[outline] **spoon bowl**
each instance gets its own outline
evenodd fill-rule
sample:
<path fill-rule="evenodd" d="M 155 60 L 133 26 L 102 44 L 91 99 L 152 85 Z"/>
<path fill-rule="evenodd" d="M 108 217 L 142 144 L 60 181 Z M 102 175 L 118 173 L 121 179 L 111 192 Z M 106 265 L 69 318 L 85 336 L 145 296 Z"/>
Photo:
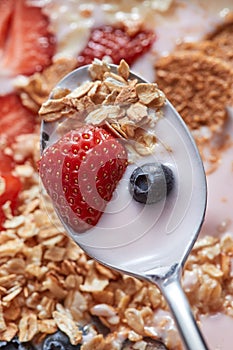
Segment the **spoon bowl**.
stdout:
<path fill-rule="evenodd" d="M 61 216 L 57 213 L 66 230 L 88 255 L 109 267 L 155 284 L 159 287 L 166 299 L 174 316 L 185 346 L 190 350 L 202 350 L 208 348 L 191 312 L 189 304 L 180 284 L 180 279 L 183 266 L 197 238 L 204 219 L 207 193 L 205 173 L 199 153 L 188 128 L 170 102 L 166 101 L 163 110 L 164 117 L 159 120 L 155 127 L 158 146 L 153 154 L 143 157 L 127 167 L 126 171 L 116 190 L 112 199 L 99 223 L 84 234 L 79 234 L 63 220 Z M 136 167 L 151 162 L 168 163 L 174 174 L 175 180 L 175 186 L 168 200 L 161 201 L 155 205 L 142 205 L 135 203 L 128 190 L 130 176 Z M 73 90 L 79 85 L 90 80 L 88 66 L 84 66 L 73 71 L 58 83 L 55 88 Z M 62 121 L 48 122 L 43 121 L 41 129 L 41 153 L 58 139 L 57 128 Z M 131 72 L 130 79 L 136 79 L 142 83 L 148 83 L 142 78 Z M 118 68 L 114 65 L 110 65 L 112 72 L 116 72 Z M 54 98 L 52 92 L 50 98 Z"/>

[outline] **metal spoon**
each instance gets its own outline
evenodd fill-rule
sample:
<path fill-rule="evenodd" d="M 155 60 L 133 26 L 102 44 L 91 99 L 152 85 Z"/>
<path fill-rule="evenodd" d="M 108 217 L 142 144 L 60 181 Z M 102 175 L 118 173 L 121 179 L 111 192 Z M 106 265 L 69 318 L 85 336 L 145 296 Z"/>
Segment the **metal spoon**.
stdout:
<path fill-rule="evenodd" d="M 169 203 L 165 203 L 157 217 L 153 218 L 153 213 L 148 205 L 139 215 L 138 224 L 129 217 L 129 223 L 120 226 L 121 215 L 111 220 L 107 219 L 100 226 L 93 228 L 97 233 L 77 234 L 60 218 L 67 231 L 87 254 L 109 267 L 147 281 L 157 285 L 167 300 L 181 335 L 184 344 L 188 350 L 205 350 L 207 346 L 192 314 L 189 304 L 181 287 L 180 280 L 182 268 L 196 240 L 204 218 L 207 192 L 206 187 L 206 180 L 202 162 L 195 144 L 186 126 L 179 115 L 167 100 L 163 110 L 165 116 L 156 126 L 157 133 L 162 144 L 174 148 L 178 147 L 179 152 L 169 155 L 174 163 L 175 172 L 178 179 L 175 194 Z M 73 90 L 80 84 L 89 80 L 88 65 L 75 70 L 69 74 L 57 84 L 56 88 L 68 89 Z M 41 135 L 41 152 L 57 139 L 56 128 L 57 122 L 50 123 L 42 122 Z M 127 197 L 126 190 L 131 170 L 129 166 L 122 183 L 124 184 L 118 189 L 118 197 Z M 131 73 L 129 78 L 136 79 L 140 82 L 147 82 L 135 74 Z M 122 263 L 123 257 L 129 255 L 133 257 L 126 263 Z M 115 237 L 115 241 L 106 239 L 106 229 L 109 233 L 108 237 Z M 110 65 L 113 72 L 116 72 L 116 66 Z M 145 252 L 141 242 L 147 246 Z M 142 233 L 141 225 L 146 225 Z M 159 161 L 163 161 L 161 153 Z M 108 212 L 114 212 L 114 207 Z"/>

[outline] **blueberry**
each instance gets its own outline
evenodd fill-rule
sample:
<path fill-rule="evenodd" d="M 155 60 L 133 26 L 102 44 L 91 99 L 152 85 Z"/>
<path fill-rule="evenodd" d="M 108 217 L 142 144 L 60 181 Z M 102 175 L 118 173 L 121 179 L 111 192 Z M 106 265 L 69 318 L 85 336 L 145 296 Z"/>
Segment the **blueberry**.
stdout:
<path fill-rule="evenodd" d="M 17 337 L 14 337 L 11 341 L 7 343 L 8 342 L 0 342 L 0 349 L 5 350 L 35 350 L 35 347 L 29 342 L 27 342 L 21 343 Z"/>
<path fill-rule="evenodd" d="M 59 330 L 57 332 L 53 334 L 46 337 L 44 341 L 42 350 L 79 350 L 81 346 L 80 345 L 72 346 L 68 337 L 68 336 Z"/>
<path fill-rule="evenodd" d="M 0 341 L 0 349 L 4 349 L 4 348 L 7 344 L 7 342 L 5 341 Z"/>
<path fill-rule="evenodd" d="M 146 347 L 143 347 L 143 349 L 148 350 L 167 350 L 167 347 L 161 342 L 157 340 L 155 340 L 151 339 L 147 337 L 142 340 L 145 341 L 146 345 Z M 134 345 L 136 344 L 128 340 L 126 340 L 123 344 L 121 350 L 131 350 L 135 349 Z"/>
<path fill-rule="evenodd" d="M 174 176 L 172 171 L 169 167 L 157 162 L 158 163 L 148 163 L 141 166 L 135 169 L 130 177 L 130 181 L 129 190 L 131 194 L 135 200 L 141 203 L 148 204 L 156 203 L 166 198 L 169 194 L 174 186 Z"/>

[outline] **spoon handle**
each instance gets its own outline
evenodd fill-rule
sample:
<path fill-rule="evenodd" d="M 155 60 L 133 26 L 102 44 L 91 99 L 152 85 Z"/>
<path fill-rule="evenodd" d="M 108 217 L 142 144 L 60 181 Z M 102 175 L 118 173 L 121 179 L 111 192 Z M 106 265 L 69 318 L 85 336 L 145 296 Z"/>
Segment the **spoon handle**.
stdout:
<path fill-rule="evenodd" d="M 159 286 L 164 296 L 165 297 L 172 312 L 181 336 L 184 344 L 187 350 L 208 350 L 206 343 L 200 331 L 192 313 L 189 303 L 181 286 L 180 281 L 178 274 L 174 274 L 166 280 L 160 280 Z"/>

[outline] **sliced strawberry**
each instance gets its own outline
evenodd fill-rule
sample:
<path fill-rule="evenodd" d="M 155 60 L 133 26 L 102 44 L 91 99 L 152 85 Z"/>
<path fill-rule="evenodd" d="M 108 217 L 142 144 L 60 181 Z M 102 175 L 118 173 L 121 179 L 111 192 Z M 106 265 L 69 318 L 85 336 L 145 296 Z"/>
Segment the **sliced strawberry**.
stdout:
<path fill-rule="evenodd" d="M 105 56 L 110 56 L 114 64 L 119 64 L 121 59 L 125 59 L 130 65 L 138 58 L 143 54 L 149 50 L 153 43 L 155 38 L 154 32 L 147 30 L 140 31 L 135 34 L 131 36 L 123 29 L 110 26 L 111 25 L 105 25 L 92 30 L 89 40 L 86 46 L 83 50 L 78 57 L 78 62 L 80 66 L 83 65 L 90 64 L 93 60 L 95 58 L 101 59 Z"/>
<path fill-rule="evenodd" d="M 0 49 L 2 48 L 5 43 L 9 27 L 9 25 L 12 13 L 13 13 L 14 0 L 1 0 L 0 3 Z"/>
<path fill-rule="evenodd" d="M 55 48 L 54 36 L 49 31 L 49 22 L 47 17 L 42 13 L 42 9 L 31 5 L 25 0 L 14 1 L 14 9 L 9 21 L 9 16 L 5 15 L 5 19 L 4 23 L 7 23 L 9 27 L 8 30 L 4 29 L 4 34 L 8 36 L 5 40 L 4 54 L 2 60 L 1 67 L 7 71 L 10 75 L 22 74 L 29 75 L 37 71 L 40 71 L 51 63 L 51 57 L 53 56 Z M 4 2 L 6 0 L 0 0 Z"/>
<path fill-rule="evenodd" d="M 19 97 L 14 92 L 0 97 L 0 145 L 10 146 L 17 136 L 21 134 L 32 133 L 35 127 L 35 116 L 23 106 Z M 5 215 L 2 207 L 7 201 L 11 201 L 11 208 L 13 212 L 16 210 L 18 201 L 18 195 L 21 189 L 21 183 L 19 179 L 11 174 L 15 166 L 14 160 L 9 156 L 4 153 L 4 149 L 0 149 L 0 173 L 1 181 L 4 181 L 5 186 L 5 190 L 0 196 L 0 228 L 3 229 L 2 225 L 5 220 Z"/>
<path fill-rule="evenodd" d="M 0 96 L 0 144 L 5 143 L 8 145 L 12 143 L 15 139 L 15 137 L 21 134 L 33 133 L 35 126 L 35 115 L 23 106 L 19 97 L 15 93 L 11 93 L 6 95 Z"/>
<path fill-rule="evenodd" d="M 13 213 L 16 210 L 18 202 L 18 197 L 19 193 L 21 190 L 21 184 L 20 180 L 16 177 L 9 173 L 2 175 L 0 175 L 0 181 L 4 189 L 0 196 L 0 229 L 3 229 L 3 224 L 6 218 L 2 206 L 8 201 L 10 202 L 10 206 Z"/>
<path fill-rule="evenodd" d="M 0 177 L 2 173 L 3 174 L 11 173 L 12 169 L 13 171 L 14 165 L 15 165 L 13 160 L 12 157 L 11 157 L 7 155 L 1 150 L 0 151 L 0 165 L 1 163 L 0 170 Z"/>
<path fill-rule="evenodd" d="M 46 150 L 43 155 L 40 164 L 39 170 L 43 183 L 57 210 L 62 217 L 75 231 L 80 233 L 85 231 L 96 225 L 100 218 L 105 208 L 107 202 L 111 200 L 113 193 L 125 170 L 127 165 L 127 156 L 124 146 L 114 137 L 103 128 L 86 125 L 79 129 L 69 132 L 53 145 Z"/>

